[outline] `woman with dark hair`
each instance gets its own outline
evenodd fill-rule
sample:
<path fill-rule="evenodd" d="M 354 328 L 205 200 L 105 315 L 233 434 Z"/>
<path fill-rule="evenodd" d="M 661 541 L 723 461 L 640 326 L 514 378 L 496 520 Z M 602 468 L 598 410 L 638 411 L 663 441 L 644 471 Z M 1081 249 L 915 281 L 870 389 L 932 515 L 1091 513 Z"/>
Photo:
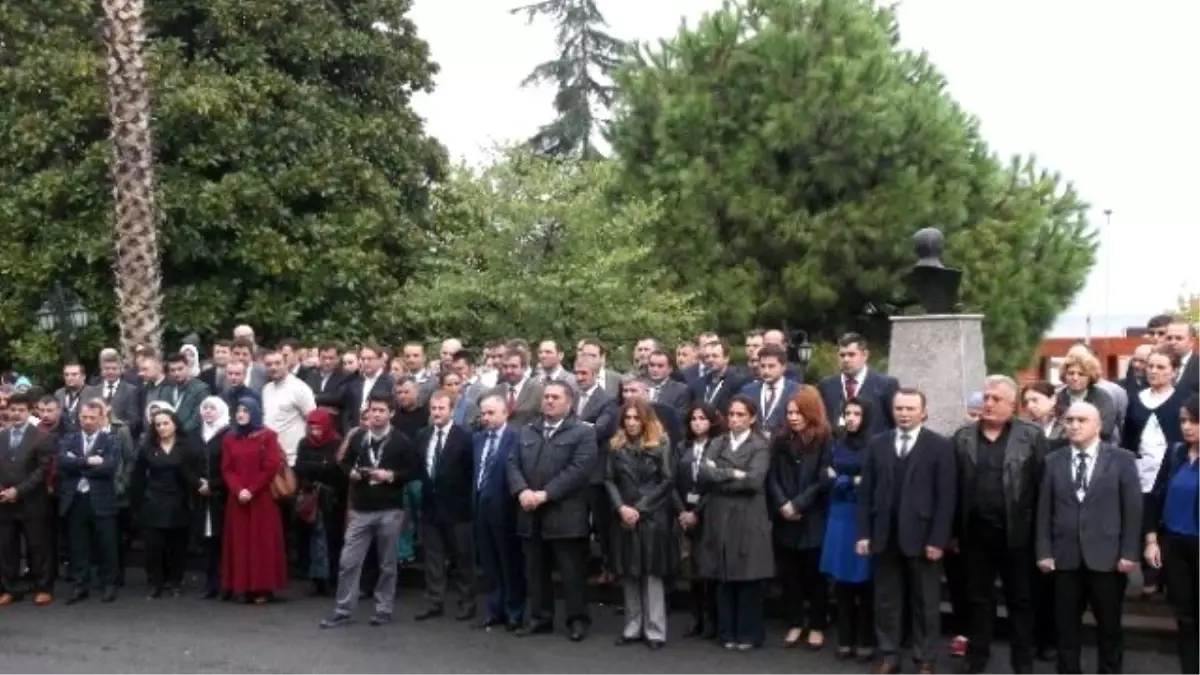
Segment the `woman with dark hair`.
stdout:
<path fill-rule="evenodd" d="M 280 512 L 270 489 L 273 480 L 285 460 L 275 432 L 263 426 L 261 406 L 255 398 L 245 397 L 238 401 L 232 432 L 225 435 L 222 451 L 222 474 L 228 491 L 221 577 L 224 592 L 234 595 L 243 595 L 246 601 L 261 604 L 268 602 L 275 592 L 287 585 L 287 566 Z"/>
<path fill-rule="evenodd" d="M 190 494 L 200 486 L 193 470 L 192 460 L 198 453 L 184 432 L 175 413 L 159 409 L 149 419 L 148 433 L 135 465 L 131 493 L 144 538 L 147 576 L 151 587 L 149 598 L 159 598 L 167 588 L 177 597 L 182 594 L 182 585 L 188 554 L 190 515 Z"/>
<path fill-rule="evenodd" d="M 295 468 L 298 484 L 297 514 L 300 520 L 299 531 L 300 569 L 306 570 L 315 595 L 327 595 L 336 585 L 347 503 L 348 477 L 337 465 L 337 456 L 342 440 L 337 431 L 337 420 L 332 412 L 318 408 L 307 415 L 307 435 L 298 443 Z"/>
<path fill-rule="evenodd" d="M 610 444 L 611 450 L 607 456 L 605 486 L 617 517 L 616 525 L 610 529 L 612 540 L 610 563 L 613 571 L 622 581 L 625 611 L 625 626 L 616 643 L 622 645 L 644 640 L 649 649 L 658 649 L 664 646 L 667 633 L 667 614 L 663 579 L 673 575 L 677 558 L 671 517 L 672 453 L 666 433 L 648 402 L 640 399 L 627 402 L 619 410 L 619 427 Z"/>
<path fill-rule="evenodd" d="M 1180 416 L 1187 390 L 1175 388 L 1176 377 L 1180 364 L 1180 356 L 1167 348 L 1160 347 L 1154 349 L 1146 359 L 1145 375 L 1148 386 L 1133 396 L 1130 402 L 1123 430 L 1121 446 L 1135 452 L 1144 505 L 1148 509 L 1156 479 L 1170 449 L 1182 442 Z M 1157 593 L 1159 589 L 1159 574 L 1157 568 L 1151 565 L 1143 571 L 1143 594 L 1147 596 Z"/>
<path fill-rule="evenodd" d="M 815 387 L 803 385 L 786 405 L 786 425 L 772 440 L 771 465 L 766 482 L 768 502 L 773 521 L 773 533 L 778 572 L 782 584 L 784 604 L 788 608 L 790 627 L 784 639 L 785 647 L 796 646 L 807 629 L 807 646 L 817 651 L 824 646 L 828 615 L 828 586 L 819 569 L 828 507 L 826 493 L 833 479 L 829 474 L 831 432 L 822 398 Z"/>
<path fill-rule="evenodd" d="M 688 409 L 685 442 L 678 448 L 675 472 L 676 506 L 679 513 L 678 520 L 682 534 L 682 560 L 688 576 L 693 616 L 693 623 L 684 637 L 702 637 L 707 640 L 716 637 L 716 583 L 700 575 L 699 565 L 702 505 L 698 474 L 705 450 L 711 440 L 722 435 L 724 431 L 722 418 L 712 406 L 703 402 L 694 404 Z"/>
<path fill-rule="evenodd" d="M 771 461 L 770 442 L 756 430 L 757 406 L 750 397 L 738 394 L 731 399 L 727 407 L 728 432 L 708 443 L 698 473 L 704 517 L 699 566 L 701 575 L 718 581 L 717 602 L 718 638 L 727 650 L 747 651 L 762 646 L 765 641 L 765 628 L 763 620 L 764 583 L 775 575 L 770 521 L 767 510 L 765 484 Z"/>
<path fill-rule="evenodd" d="M 830 505 L 819 569 L 834 580 L 838 645 L 836 657 L 843 660 L 855 656 L 864 662 L 873 659 L 874 628 L 870 557 L 858 555 L 856 551 L 858 512 L 857 488 L 860 483 L 865 448 L 870 440 L 870 418 L 872 411 L 869 402 L 853 398 L 845 402 L 843 434 L 834 442 L 830 468 L 826 471 L 833 481 L 830 491 Z"/>
<path fill-rule="evenodd" d="M 1177 622 L 1177 643 L 1182 673 L 1200 673 L 1200 612 L 1197 607 L 1200 594 L 1200 463 L 1200 399 L 1194 391 L 1188 396 L 1179 414 L 1182 440 L 1173 446 L 1162 462 L 1151 492 L 1147 495 L 1145 549 L 1144 556 L 1152 567 L 1162 569 L 1168 599 L 1173 607 Z"/>
<path fill-rule="evenodd" d="M 1065 429 L 1058 414 L 1057 394 L 1055 388 L 1049 381 L 1039 380 L 1026 385 L 1021 392 L 1022 400 L 1022 418 L 1036 425 L 1042 429 L 1052 451 L 1069 443 L 1065 436 Z"/>

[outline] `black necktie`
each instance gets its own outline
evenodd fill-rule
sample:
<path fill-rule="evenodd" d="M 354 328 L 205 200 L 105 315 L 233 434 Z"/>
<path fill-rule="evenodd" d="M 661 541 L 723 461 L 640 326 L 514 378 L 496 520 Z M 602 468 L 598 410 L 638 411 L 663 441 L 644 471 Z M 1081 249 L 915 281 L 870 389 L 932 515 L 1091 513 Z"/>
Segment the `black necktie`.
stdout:
<path fill-rule="evenodd" d="M 765 404 L 765 408 L 762 412 L 763 415 L 769 415 L 773 409 L 776 395 L 775 390 L 775 384 L 767 384 L 767 392 Z"/>
<path fill-rule="evenodd" d="M 899 457 L 902 458 L 906 457 L 910 450 L 910 442 L 911 438 L 909 432 L 901 432 L 900 439 L 901 443 L 899 451 Z"/>
<path fill-rule="evenodd" d="M 437 433 L 434 450 L 433 469 L 436 473 L 437 468 L 443 448 L 444 430 L 440 428 L 438 428 Z"/>
<path fill-rule="evenodd" d="M 1087 455 L 1084 451 L 1077 452 L 1077 459 L 1075 469 L 1075 473 L 1074 486 L 1077 493 L 1081 492 L 1086 493 L 1088 488 L 1087 471 Z"/>
<path fill-rule="evenodd" d="M 105 402 L 110 402 L 114 395 L 116 386 L 114 382 L 107 382 L 106 385 L 106 392 L 104 398 Z"/>
<path fill-rule="evenodd" d="M 488 477 L 491 470 L 491 466 L 490 459 L 495 450 L 496 436 L 496 432 L 490 431 L 487 436 L 481 461 L 480 477 L 478 483 L 478 487 L 481 487 Z"/>

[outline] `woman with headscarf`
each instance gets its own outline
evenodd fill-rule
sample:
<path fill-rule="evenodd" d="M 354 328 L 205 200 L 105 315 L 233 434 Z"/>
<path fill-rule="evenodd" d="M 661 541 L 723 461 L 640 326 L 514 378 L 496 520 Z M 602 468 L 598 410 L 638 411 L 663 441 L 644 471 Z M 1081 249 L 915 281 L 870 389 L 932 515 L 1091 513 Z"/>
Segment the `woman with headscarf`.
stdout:
<path fill-rule="evenodd" d="M 206 561 L 206 578 L 204 599 L 216 598 L 220 590 L 221 549 L 227 496 L 221 469 L 221 458 L 224 439 L 229 430 L 230 418 L 228 407 L 222 399 L 216 396 L 209 396 L 201 402 L 200 411 L 203 424 L 201 429 L 202 443 L 198 448 L 195 464 L 195 470 L 200 482 L 197 492 L 198 497 L 193 526 L 204 546 Z"/>
<path fill-rule="evenodd" d="M 270 489 L 273 479 L 284 462 L 284 455 L 274 431 L 263 426 L 261 407 L 257 400 L 246 396 L 238 402 L 232 431 L 224 436 L 222 447 L 221 470 L 228 494 L 223 542 L 221 576 L 223 591 L 231 595 L 242 595 L 247 602 L 262 604 L 270 600 L 274 592 L 287 585 L 287 566 L 280 512 Z"/>
<path fill-rule="evenodd" d="M 299 545 L 301 569 L 306 569 L 316 595 L 326 595 L 336 583 L 341 547 L 343 541 L 347 484 L 347 476 L 337 465 L 337 454 L 342 440 L 336 429 L 337 421 L 334 415 L 325 409 L 318 408 L 307 415 L 307 434 L 299 443 L 294 468 L 298 483 L 297 513 L 299 524 Z"/>
<path fill-rule="evenodd" d="M 202 368 L 198 348 L 191 344 L 185 344 L 181 346 L 180 351 L 185 357 L 189 373 L 189 377 L 198 377 L 201 373 Z"/>
<path fill-rule="evenodd" d="M 851 398 L 844 404 L 844 424 L 842 436 L 835 441 L 832 453 L 832 465 L 829 469 L 833 482 L 819 570 L 832 578 L 834 585 L 838 646 L 835 654 L 840 660 L 855 656 L 867 662 L 873 657 L 874 631 L 870 557 L 856 554 L 858 506 L 857 491 L 865 455 L 863 451 L 871 438 L 870 423 L 871 408 L 868 402 Z"/>

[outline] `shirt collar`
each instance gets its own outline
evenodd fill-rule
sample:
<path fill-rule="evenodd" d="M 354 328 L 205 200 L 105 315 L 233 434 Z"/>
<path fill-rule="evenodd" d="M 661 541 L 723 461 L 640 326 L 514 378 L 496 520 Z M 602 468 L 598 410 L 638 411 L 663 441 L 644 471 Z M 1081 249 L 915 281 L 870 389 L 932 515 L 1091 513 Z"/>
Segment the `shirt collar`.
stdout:
<path fill-rule="evenodd" d="M 739 434 L 730 431 L 730 438 L 733 445 L 739 446 L 745 442 L 749 437 L 751 433 L 749 429 Z"/>
<path fill-rule="evenodd" d="M 505 431 L 507 427 L 507 423 L 498 428 L 494 430 L 489 430 L 489 435 L 491 435 L 498 439 L 502 436 Z"/>
<path fill-rule="evenodd" d="M 868 373 L 868 366 L 865 366 L 856 373 L 850 374 L 842 373 L 843 383 L 852 380 L 854 380 L 856 384 L 860 386 L 864 383 Z"/>
<path fill-rule="evenodd" d="M 368 429 L 368 434 L 372 440 L 381 440 L 390 435 L 392 428 L 390 424 L 377 432 L 375 429 Z"/>
<path fill-rule="evenodd" d="M 1089 445 L 1081 448 L 1072 444 L 1072 454 L 1077 456 L 1079 452 L 1083 452 L 1089 460 L 1095 460 L 1097 457 L 1100 443 L 1100 439 L 1098 438 L 1092 441 Z"/>
<path fill-rule="evenodd" d="M 906 431 L 898 427 L 896 429 L 896 438 L 898 441 L 901 435 L 907 433 L 910 442 L 915 442 L 920 433 L 923 428 L 923 424 Z"/>

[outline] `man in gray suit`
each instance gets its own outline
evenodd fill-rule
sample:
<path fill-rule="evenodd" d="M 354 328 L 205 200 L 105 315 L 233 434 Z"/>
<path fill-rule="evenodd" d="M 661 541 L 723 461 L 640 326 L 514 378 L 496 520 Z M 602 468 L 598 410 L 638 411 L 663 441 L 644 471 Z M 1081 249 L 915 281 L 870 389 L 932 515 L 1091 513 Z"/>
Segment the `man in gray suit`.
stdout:
<path fill-rule="evenodd" d="M 562 347 L 553 340 L 544 340 L 538 346 L 538 357 L 539 365 L 534 375 L 543 385 L 553 381 L 562 381 L 577 391 L 578 387 L 574 374 L 563 367 L 564 353 Z"/>
<path fill-rule="evenodd" d="M 246 372 L 244 385 L 256 392 L 261 393 L 263 387 L 267 381 L 267 372 L 262 365 L 254 361 L 254 343 L 249 339 L 242 338 L 235 341 L 232 350 L 232 358 L 246 365 Z"/>
<path fill-rule="evenodd" d="M 614 397 L 619 397 L 621 390 L 621 373 L 606 367 L 607 348 L 597 339 L 593 338 L 585 338 L 577 344 L 577 356 L 594 360 L 600 366 L 595 380 L 603 390 Z"/>
<path fill-rule="evenodd" d="M 503 397 L 509 412 L 509 421 L 514 427 L 519 428 L 534 421 L 541 414 L 543 385 L 527 375 L 528 359 L 525 351 L 517 347 L 508 347 L 501 363 L 500 383 L 491 393 Z"/>
<path fill-rule="evenodd" d="M 691 391 L 687 385 L 672 378 L 672 368 L 671 359 L 667 352 L 661 349 L 656 349 L 650 353 L 647 359 L 647 366 L 650 398 L 653 402 L 663 404 L 676 410 L 683 417 L 692 401 Z"/>
<path fill-rule="evenodd" d="M 122 377 L 122 365 L 118 352 L 112 349 L 106 349 L 101 352 L 100 366 L 101 378 L 99 382 L 84 388 L 81 399 L 86 402 L 101 398 L 109 408 L 111 418 L 130 428 L 138 427 L 141 419 L 141 411 L 139 405 L 139 389 Z"/>
<path fill-rule="evenodd" d="M 1131 452 L 1100 440 L 1101 416 L 1096 406 L 1083 402 L 1073 404 L 1063 418 L 1070 444 L 1048 455 L 1038 502 L 1035 549 L 1038 567 L 1045 573 L 1053 573 L 1056 620 L 1059 635 L 1057 670 L 1061 673 L 1081 673 L 1081 634 L 1083 609 L 1089 604 L 1096 620 L 1098 673 L 1122 673 L 1123 646 L 1121 624 L 1126 575 L 1135 569 L 1140 553 L 1143 502 L 1135 459 Z"/>

